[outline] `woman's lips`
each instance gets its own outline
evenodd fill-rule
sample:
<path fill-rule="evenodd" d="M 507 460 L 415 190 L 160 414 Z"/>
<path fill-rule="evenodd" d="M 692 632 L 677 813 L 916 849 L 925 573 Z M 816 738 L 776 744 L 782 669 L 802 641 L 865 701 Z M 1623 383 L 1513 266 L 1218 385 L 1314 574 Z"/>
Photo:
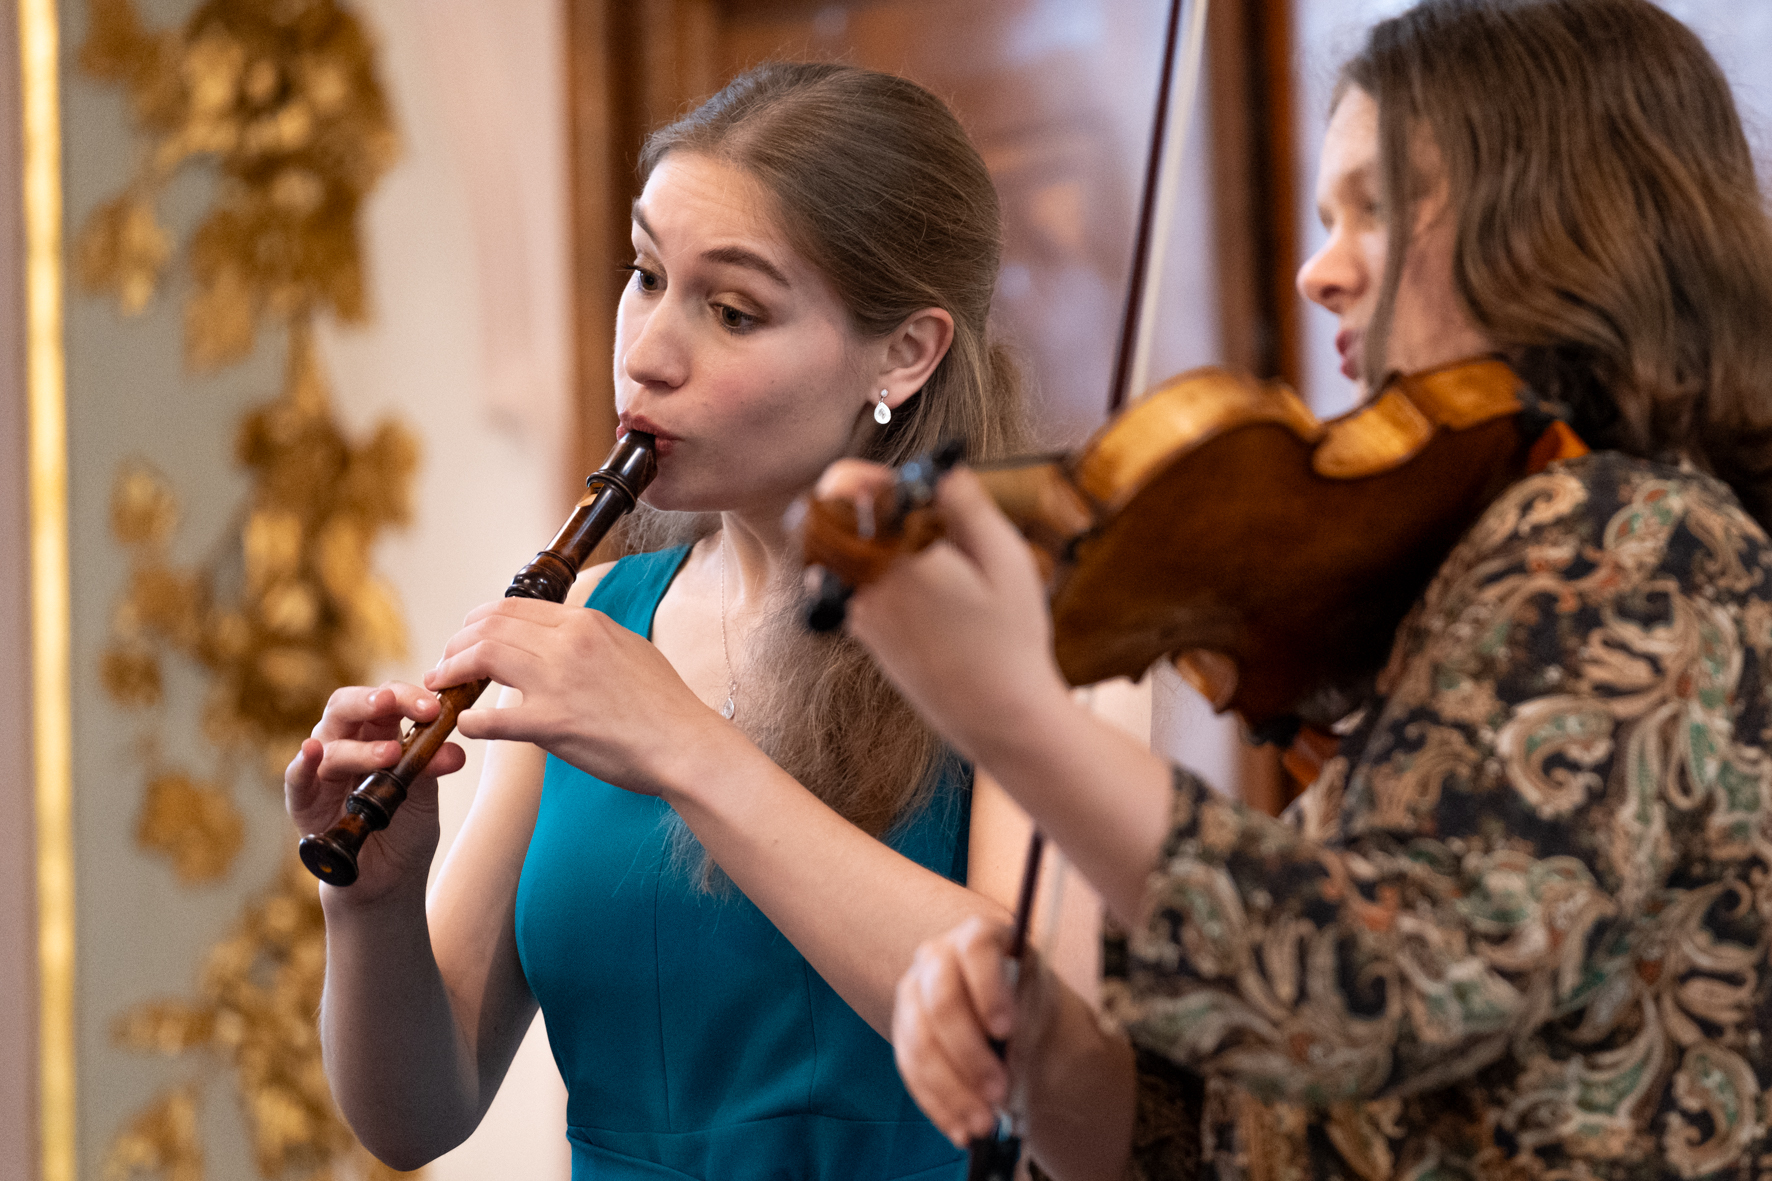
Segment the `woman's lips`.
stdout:
<path fill-rule="evenodd" d="M 625 436 L 630 430 L 654 435 L 655 443 L 655 455 L 660 458 L 669 455 L 679 438 L 660 428 L 649 420 L 642 417 L 624 414 L 619 417 L 617 435 L 618 439 Z"/>

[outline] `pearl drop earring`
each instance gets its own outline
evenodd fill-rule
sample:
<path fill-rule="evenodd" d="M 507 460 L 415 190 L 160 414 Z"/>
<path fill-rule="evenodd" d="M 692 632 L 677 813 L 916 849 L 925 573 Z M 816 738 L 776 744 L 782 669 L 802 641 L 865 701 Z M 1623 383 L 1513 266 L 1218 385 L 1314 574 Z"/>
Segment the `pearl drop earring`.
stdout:
<path fill-rule="evenodd" d="M 879 394 L 880 400 L 874 411 L 874 417 L 877 423 L 883 426 L 891 422 L 892 412 L 891 407 L 887 405 L 886 400 L 889 395 L 888 389 L 882 389 Z"/>

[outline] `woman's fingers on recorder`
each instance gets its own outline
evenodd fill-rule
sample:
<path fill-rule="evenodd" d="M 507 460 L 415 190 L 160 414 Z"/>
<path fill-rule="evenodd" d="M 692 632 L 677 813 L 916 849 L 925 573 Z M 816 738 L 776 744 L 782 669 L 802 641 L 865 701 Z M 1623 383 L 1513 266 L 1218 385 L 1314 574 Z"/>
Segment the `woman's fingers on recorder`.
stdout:
<path fill-rule="evenodd" d="M 287 767 L 285 775 L 286 802 L 293 815 L 310 807 L 333 807 L 353 783 L 354 779 L 396 763 L 401 753 L 399 735 L 402 722 L 409 718 L 419 725 L 436 719 L 441 708 L 436 696 L 417 686 L 402 682 L 388 682 L 378 687 L 350 686 L 334 691 L 318 724 Z M 427 773 L 434 776 L 457 771 L 466 759 L 459 747 L 449 745 L 434 758 Z"/>
<path fill-rule="evenodd" d="M 320 795 L 318 773 L 324 754 L 324 743 L 312 737 L 304 740 L 285 771 L 284 781 L 287 809 L 293 817 L 311 807 Z"/>
<path fill-rule="evenodd" d="M 1013 1000 L 1002 972 L 1002 951 L 1006 930 L 974 918 L 953 931 L 921 946 L 897 990 L 892 1037 L 900 1069 L 915 1097 L 935 1124 L 958 1141 L 990 1131 L 993 1108 L 1005 1102 L 1009 1082 L 1006 1069 L 989 1045 L 989 1037 L 1006 1037 L 1013 1026 Z"/>
<path fill-rule="evenodd" d="M 531 678 L 560 643 L 559 625 L 574 619 L 566 611 L 581 612 L 554 604 L 512 598 L 488 605 L 470 614 L 466 623 L 447 643 L 442 660 L 424 676 L 424 685 L 436 691 L 489 678 L 503 685 L 521 685 Z"/>
<path fill-rule="evenodd" d="M 402 721 L 408 718 L 421 722 L 436 718 L 438 706 L 435 696 L 418 685 L 389 681 L 378 687 L 350 686 L 335 690 L 329 699 L 319 723 L 315 726 L 312 737 L 323 742 L 346 737 L 363 740 L 395 737 Z"/>

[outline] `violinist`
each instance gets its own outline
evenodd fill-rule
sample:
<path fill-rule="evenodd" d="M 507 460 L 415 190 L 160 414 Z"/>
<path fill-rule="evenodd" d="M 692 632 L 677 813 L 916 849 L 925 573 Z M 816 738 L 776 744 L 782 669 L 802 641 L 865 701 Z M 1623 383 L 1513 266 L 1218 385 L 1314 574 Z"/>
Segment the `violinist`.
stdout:
<path fill-rule="evenodd" d="M 1772 1176 L 1772 684 L 1772 232 L 1735 105 L 1719 69 L 1694 34 L 1646 0 L 1430 0 L 1376 26 L 1342 75 L 1322 151 L 1317 198 L 1329 239 L 1298 276 L 1302 293 L 1338 316 L 1345 374 L 1373 393 L 1388 375 L 1499 355 L 1589 450 L 1524 473 L 1491 502 L 1427 584 L 1321 774 L 1280 821 L 1243 807 L 1074 708 L 1054 663 L 1041 583 L 1029 551 L 966 471 L 943 480 L 936 503 L 949 539 L 897 564 L 853 599 L 848 623 L 923 715 L 1021 802 L 1097 888 L 1127 935 L 1107 943 L 1105 995 L 1116 1033 L 1035 962 L 1006 982 L 1007 928 L 979 917 L 924 945 L 898 990 L 893 1035 L 900 1068 L 917 1102 L 956 1141 L 984 1133 L 1016 1083 L 1036 1163 L 1054 1178 L 1284 1177 L 1747 1178 Z M 853 463 L 826 474 L 825 494 L 861 498 L 886 476 Z M 1009 1039 L 1006 1066 L 986 1038 Z"/>
<path fill-rule="evenodd" d="M 460 747 L 444 747 L 387 828 L 364 845 L 354 886 L 321 886 L 329 953 L 320 1027 L 333 1094 L 365 1145 L 388 1164 L 413 1169 L 464 1140 L 484 1115 L 539 1004 L 566 1083 L 574 1178 L 945 1178 L 960 1156 L 906 1096 L 886 1039 L 894 988 L 916 946 L 969 917 L 997 921 L 1005 903 L 968 887 L 970 863 L 1013 863 L 1015 835 L 997 852 L 988 808 L 973 806 L 971 773 L 896 694 L 855 641 L 805 636 L 796 615 L 799 570 L 781 521 L 790 499 L 845 453 L 895 463 L 957 434 L 988 456 L 1014 446 L 1022 433 L 1015 369 L 986 331 L 999 257 L 998 201 L 983 161 L 940 100 L 900 79 L 843 66 L 782 64 L 755 69 L 647 142 L 617 325 L 614 375 L 622 427 L 656 436 L 657 467 L 634 555 L 588 572 L 589 609 L 511 598 L 475 610 L 424 683 L 340 689 L 285 776 L 288 808 L 299 832 L 322 830 L 359 777 L 396 761 L 398 724 L 437 716 L 436 690 L 488 677 L 503 687 L 498 706 L 463 712 L 460 733 L 492 742 L 471 811 L 427 898 L 426 879 L 437 843 L 436 776 L 462 767 Z"/>

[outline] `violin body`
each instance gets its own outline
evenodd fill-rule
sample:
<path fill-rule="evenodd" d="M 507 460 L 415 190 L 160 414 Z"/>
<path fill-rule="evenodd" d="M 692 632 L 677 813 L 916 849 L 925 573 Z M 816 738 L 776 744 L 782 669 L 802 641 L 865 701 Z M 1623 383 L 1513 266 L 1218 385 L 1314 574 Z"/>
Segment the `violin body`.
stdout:
<path fill-rule="evenodd" d="M 1396 627 L 1458 538 L 1526 465 L 1518 379 L 1504 363 L 1486 359 L 1392 380 L 1375 401 L 1339 418 L 1320 422 L 1290 389 L 1216 369 L 1195 370 L 1172 379 L 1129 405 L 1075 453 L 1055 459 L 985 468 L 978 473 L 995 500 L 1035 547 L 1049 573 L 1056 661 L 1070 684 L 1082 685 L 1117 676 L 1139 677 L 1158 659 L 1170 658 L 1219 710 L 1234 709 L 1254 728 L 1292 715 L 1324 725 L 1338 717 L 1386 658 Z M 897 554 L 919 548 L 939 534 L 928 509 L 914 507 L 892 520 L 895 496 L 882 496 L 863 532 L 853 506 L 820 501 L 809 508 L 803 533 L 806 557 L 854 586 L 870 580 Z"/>

